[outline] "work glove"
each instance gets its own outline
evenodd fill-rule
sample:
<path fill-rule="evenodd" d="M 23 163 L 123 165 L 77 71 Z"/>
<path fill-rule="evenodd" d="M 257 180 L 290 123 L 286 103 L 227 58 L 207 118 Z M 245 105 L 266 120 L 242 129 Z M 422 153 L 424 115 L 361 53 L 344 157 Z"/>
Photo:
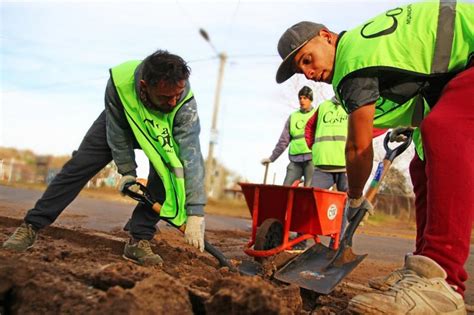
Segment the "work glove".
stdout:
<path fill-rule="evenodd" d="M 124 190 L 125 187 L 128 187 L 128 189 L 136 193 L 138 193 L 140 189 L 140 186 L 136 184 L 137 180 L 137 179 L 135 176 L 131 175 L 126 175 L 121 178 L 118 185 L 118 189 L 122 195 L 125 195 Z"/>
<path fill-rule="evenodd" d="M 264 165 L 271 163 L 273 162 L 268 158 L 265 158 L 261 160 L 261 164 Z"/>
<path fill-rule="evenodd" d="M 409 131 L 412 131 L 416 128 L 410 127 L 398 127 L 396 128 L 392 129 L 389 140 L 391 141 L 389 142 L 403 142 L 407 140 L 407 136 L 403 134 Z"/>
<path fill-rule="evenodd" d="M 363 209 L 367 210 L 366 214 L 364 217 L 363 222 L 367 219 L 369 215 L 373 215 L 374 213 L 374 209 L 371 203 L 363 196 L 362 197 L 356 198 L 349 198 L 349 203 L 347 213 L 347 220 L 350 222 L 356 215 L 359 211 Z"/>
<path fill-rule="evenodd" d="M 202 253 L 204 250 L 204 242 L 205 222 L 203 216 L 188 216 L 186 224 L 185 234 L 184 234 L 186 242 L 200 250 Z"/>

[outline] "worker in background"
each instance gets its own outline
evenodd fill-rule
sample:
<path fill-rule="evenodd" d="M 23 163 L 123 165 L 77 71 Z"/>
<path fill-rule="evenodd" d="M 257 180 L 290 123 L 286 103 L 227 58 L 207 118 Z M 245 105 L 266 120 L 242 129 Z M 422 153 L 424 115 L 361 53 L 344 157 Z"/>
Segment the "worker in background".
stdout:
<path fill-rule="evenodd" d="M 285 186 L 291 186 L 295 181 L 304 177 L 304 186 L 309 187 L 311 183 L 313 172 L 312 153 L 305 140 L 305 128 L 307 121 L 311 118 L 315 111 L 312 106 L 313 96 L 313 92 L 310 87 L 304 86 L 298 93 L 300 109 L 292 113 L 287 120 L 279 139 L 270 157 L 264 159 L 260 162 L 264 165 L 274 162 L 285 150 L 289 146 L 289 158 L 290 162 L 287 167 L 286 175 L 283 184 Z"/>
<path fill-rule="evenodd" d="M 311 186 L 317 188 L 328 189 L 335 185 L 338 191 L 346 192 L 347 188 L 347 181 L 345 164 L 345 146 L 347 134 L 347 123 L 348 115 L 334 96 L 332 99 L 322 102 L 307 123 L 305 133 L 305 137 L 308 147 L 312 148 L 312 158 L 314 169 Z"/>

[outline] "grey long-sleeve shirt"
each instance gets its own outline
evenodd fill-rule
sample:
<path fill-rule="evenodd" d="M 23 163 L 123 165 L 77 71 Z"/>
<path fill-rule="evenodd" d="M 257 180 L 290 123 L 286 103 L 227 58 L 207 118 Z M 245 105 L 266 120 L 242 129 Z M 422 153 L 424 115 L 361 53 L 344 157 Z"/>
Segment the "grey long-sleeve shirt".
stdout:
<path fill-rule="evenodd" d="M 200 124 L 196 102 L 194 98 L 182 106 L 175 115 L 173 127 L 173 136 L 180 149 L 179 152 L 179 157 L 183 165 L 184 171 L 186 198 L 186 205 L 187 215 L 204 216 L 204 206 L 206 202 L 206 197 L 204 187 L 204 163 L 199 142 Z M 123 175 L 131 175 L 136 176 L 136 165 L 134 149 L 140 148 L 127 121 L 122 103 L 111 79 L 109 79 L 105 93 L 105 103 L 107 126 L 107 141 L 111 149 L 113 158 L 118 168 L 119 173 Z M 135 80 L 138 95 L 138 83 L 141 77 L 141 67 L 139 66 L 135 73 Z M 190 85 L 187 80 L 185 89 L 182 98 L 186 96 L 190 89 Z"/>

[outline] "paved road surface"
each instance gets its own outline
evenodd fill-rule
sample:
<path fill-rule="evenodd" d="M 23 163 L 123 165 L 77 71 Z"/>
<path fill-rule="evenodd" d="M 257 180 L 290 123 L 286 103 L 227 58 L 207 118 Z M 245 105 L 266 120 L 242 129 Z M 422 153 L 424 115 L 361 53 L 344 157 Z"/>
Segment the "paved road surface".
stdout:
<path fill-rule="evenodd" d="M 67 226 L 79 226 L 83 228 L 105 231 L 120 229 L 129 217 L 133 209 L 133 205 L 124 203 L 107 201 L 85 197 L 78 197 L 63 213 L 55 224 Z M 364 235 L 356 235 L 354 241 L 354 252 L 359 253 L 368 253 L 371 258 L 393 262 L 401 264 L 405 253 L 413 251 L 414 240 L 391 237 L 380 237 Z M 0 215 L 18 218 L 23 218 L 25 212 L 34 205 L 35 201 L 41 196 L 41 191 L 8 187 L 0 185 Z M 215 215 L 206 215 L 206 228 L 213 230 L 249 230 L 251 226 L 251 220 Z M 471 245 L 470 255 L 466 267 L 470 277 L 474 277 L 474 246 Z M 468 288 L 466 299 L 469 304 L 474 304 L 474 279 L 471 278 L 467 283 Z"/>

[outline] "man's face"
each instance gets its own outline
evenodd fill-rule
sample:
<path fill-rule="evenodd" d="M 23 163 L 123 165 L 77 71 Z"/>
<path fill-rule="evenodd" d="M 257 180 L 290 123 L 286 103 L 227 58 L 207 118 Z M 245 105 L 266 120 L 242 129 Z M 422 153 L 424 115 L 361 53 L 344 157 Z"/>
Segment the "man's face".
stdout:
<path fill-rule="evenodd" d="M 159 81 L 156 86 L 152 86 L 148 85 L 145 81 L 141 80 L 140 83 L 141 88 L 145 90 L 147 102 L 152 109 L 157 110 L 164 113 L 168 113 L 172 111 L 177 104 L 183 93 L 184 92 L 186 83 L 184 79 L 175 84 L 171 84 L 167 82 L 163 81 Z"/>
<path fill-rule="evenodd" d="M 307 97 L 303 95 L 302 95 L 300 96 L 299 97 L 300 109 L 304 110 L 308 110 L 311 106 L 312 101 Z"/>
<path fill-rule="evenodd" d="M 296 72 L 304 74 L 307 79 L 319 82 L 331 83 L 333 75 L 333 69 L 335 54 L 335 38 L 326 30 L 321 30 L 318 37 L 317 36 L 312 39 L 298 51 L 294 58 L 294 64 Z"/>

